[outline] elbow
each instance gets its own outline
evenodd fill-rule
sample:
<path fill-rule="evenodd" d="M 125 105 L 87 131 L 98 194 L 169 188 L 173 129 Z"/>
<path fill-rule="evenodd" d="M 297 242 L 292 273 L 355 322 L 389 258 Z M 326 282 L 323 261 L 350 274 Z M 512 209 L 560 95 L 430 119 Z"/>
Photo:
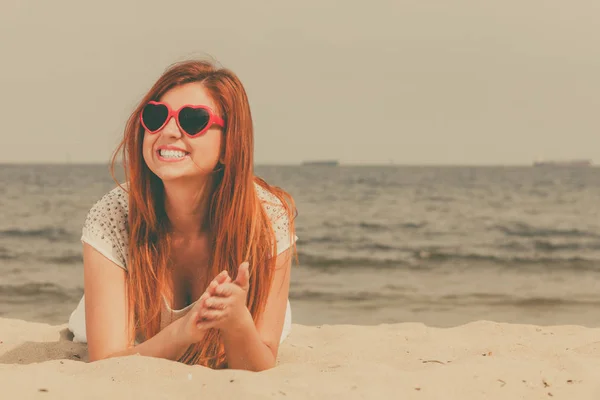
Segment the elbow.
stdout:
<path fill-rule="evenodd" d="M 249 369 L 254 372 L 260 372 L 272 369 L 273 368 L 277 365 L 277 352 L 272 349 L 268 344 L 267 346 L 270 351 L 264 362 L 259 365 L 255 365 L 254 368 Z"/>
<path fill-rule="evenodd" d="M 127 350 L 115 351 L 108 351 L 105 349 L 96 349 L 88 347 L 88 362 L 94 362 L 108 359 L 121 356 L 126 355 Z"/>
<path fill-rule="evenodd" d="M 269 370 L 275 367 L 276 365 L 276 360 L 272 359 L 274 360 L 268 359 L 264 364 L 256 366 L 254 366 L 254 368 L 249 369 L 253 372 L 260 372 Z"/>
<path fill-rule="evenodd" d="M 88 362 L 92 363 L 98 361 L 100 361 L 107 358 L 109 357 L 103 356 L 93 355 L 89 354 L 88 358 Z"/>
<path fill-rule="evenodd" d="M 107 353 L 94 352 L 90 351 L 88 354 L 88 361 L 90 362 L 94 362 L 104 360 L 112 357 L 111 356 L 111 355 Z"/>
<path fill-rule="evenodd" d="M 271 362 L 273 363 L 269 363 L 261 369 L 256 372 L 259 372 L 266 371 L 272 369 L 276 366 L 276 362 Z"/>
<path fill-rule="evenodd" d="M 276 357 L 265 357 L 260 360 L 238 359 L 237 362 L 232 362 L 228 365 L 228 369 L 239 370 L 244 370 L 252 372 L 260 372 L 265 371 L 271 369 L 275 367 L 277 363 Z"/>
<path fill-rule="evenodd" d="M 279 344 L 266 343 L 265 344 L 268 350 L 267 355 L 265 362 L 262 366 L 259 371 L 256 372 L 265 371 L 273 368 L 277 365 L 278 345 Z"/>
<path fill-rule="evenodd" d="M 243 369 L 252 372 L 261 372 L 269 370 L 275 367 L 277 363 L 273 362 L 270 362 L 270 361 L 260 365 L 248 365 L 241 369 Z"/>

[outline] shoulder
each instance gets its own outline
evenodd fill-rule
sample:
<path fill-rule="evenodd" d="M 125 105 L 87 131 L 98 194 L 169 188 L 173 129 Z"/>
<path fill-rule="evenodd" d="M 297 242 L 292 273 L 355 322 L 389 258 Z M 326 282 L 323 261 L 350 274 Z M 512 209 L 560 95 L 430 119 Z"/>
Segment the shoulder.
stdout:
<path fill-rule="evenodd" d="M 257 196 L 262 206 L 270 220 L 272 224 L 283 223 L 287 224 L 287 220 L 289 220 L 289 216 L 285 207 L 280 198 L 267 189 L 255 182 L 254 184 L 256 189 Z"/>
<path fill-rule="evenodd" d="M 279 209 L 284 207 L 280 199 L 274 194 L 257 183 L 255 182 L 254 184 L 257 196 L 262 205 L 266 210 L 271 209 Z"/>
<path fill-rule="evenodd" d="M 118 186 L 101 197 L 90 209 L 86 217 L 85 226 L 88 227 L 93 227 L 95 226 L 102 227 L 106 224 L 112 225 L 113 228 L 118 228 L 117 224 L 120 222 L 125 223 L 128 217 L 128 194 L 122 187 Z"/>
<path fill-rule="evenodd" d="M 91 208 L 86 217 L 82 231 L 82 241 L 88 244 L 121 267 L 125 268 L 126 261 L 127 239 L 128 235 L 127 231 L 128 211 L 128 194 L 122 187 L 118 186 L 101 197 Z"/>
<path fill-rule="evenodd" d="M 265 212 L 271 223 L 277 244 L 277 254 L 279 254 L 290 247 L 298 238 L 295 234 L 292 222 L 293 216 L 290 216 L 290 214 L 280 199 L 274 194 L 257 183 L 255 181 L 255 185 L 257 196 Z M 291 209 L 291 213 L 295 212 Z"/>
<path fill-rule="evenodd" d="M 127 185 L 121 185 L 124 187 L 118 186 L 111 190 L 100 198 L 93 206 L 90 210 L 88 217 L 93 216 L 98 216 L 103 214 L 108 215 L 124 214 L 127 215 L 128 211 L 128 194 L 124 189 Z"/>

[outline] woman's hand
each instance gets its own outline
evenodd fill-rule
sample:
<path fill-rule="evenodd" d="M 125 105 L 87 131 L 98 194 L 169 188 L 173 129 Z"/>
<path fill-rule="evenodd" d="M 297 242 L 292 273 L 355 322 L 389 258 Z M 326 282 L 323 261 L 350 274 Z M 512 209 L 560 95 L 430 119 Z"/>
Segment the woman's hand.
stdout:
<path fill-rule="evenodd" d="M 198 329 L 203 329 L 216 328 L 225 331 L 230 331 L 234 330 L 242 324 L 246 323 L 252 319 L 246 304 L 249 287 L 249 265 L 247 261 L 239 265 L 237 277 L 233 282 L 225 280 L 217 282 L 212 281 L 204 295 L 201 297 L 199 315 L 201 319 L 197 324 Z"/>
<path fill-rule="evenodd" d="M 209 326 L 202 325 L 203 318 L 200 314 L 204 306 L 204 300 L 210 296 L 207 290 L 194 305 L 190 311 L 182 318 L 174 322 L 175 323 L 179 324 L 177 336 L 186 346 L 198 342 L 202 340 Z M 217 287 L 221 284 L 227 284 L 231 282 L 231 279 L 226 271 L 222 271 L 219 275 L 216 276 L 210 284 L 209 287 Z"/>

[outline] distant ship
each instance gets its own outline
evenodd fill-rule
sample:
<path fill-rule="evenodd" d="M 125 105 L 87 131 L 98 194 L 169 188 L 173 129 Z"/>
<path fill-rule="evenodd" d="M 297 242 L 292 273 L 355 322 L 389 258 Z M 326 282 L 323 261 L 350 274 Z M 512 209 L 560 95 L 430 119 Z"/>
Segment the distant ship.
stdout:
<path fill-rule="evenodd" d="M 339 165 L 339 161 L 335 160 L 317 160 L 315 161 L 306 161 L 302 162 L 302 165 L 307 166 L 337 166 Z"/>
<path fill-rule="evenodd" d="M 579 160 L 563 160 L 535 161 L 532 165 L 538 167 L 545 166 L 570 167 L 588 167 L 592 166 L 592 160 L 583 159 Z"/>

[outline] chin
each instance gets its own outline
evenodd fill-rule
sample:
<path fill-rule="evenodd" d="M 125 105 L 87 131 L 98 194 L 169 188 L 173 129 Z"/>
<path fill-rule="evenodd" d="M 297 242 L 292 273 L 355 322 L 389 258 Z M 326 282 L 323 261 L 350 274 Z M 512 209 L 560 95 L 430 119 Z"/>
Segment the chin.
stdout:
<path fill-rule="evenodd" d="M 170 167 L 163 167 L 156 169 L 154 173 L 164 182 L 170 182 L 190 180 L 195 180 L 205 178 L 212 174 L 210 170 L 206 172 L 200 170 L 196 167 L 179 168 L 168 166 Z"/>
<path fill-rule="evenodd" d="M 166 171 L 161 169 L 154 173 L 164 182 L 171 182 L 184 180 L 188 179 L 192 179 L 199 176 L 196 174 L 185 173 L 184 171 Z"/>

